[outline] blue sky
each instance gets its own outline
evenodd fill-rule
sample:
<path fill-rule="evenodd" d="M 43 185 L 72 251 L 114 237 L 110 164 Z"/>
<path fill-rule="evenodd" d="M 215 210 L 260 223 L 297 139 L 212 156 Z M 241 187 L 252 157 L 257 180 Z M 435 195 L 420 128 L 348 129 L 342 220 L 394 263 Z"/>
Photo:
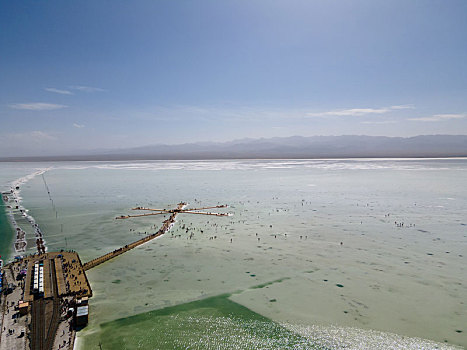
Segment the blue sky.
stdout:
<path fill-rule="evenodd" d="M 240 1 L 172 1 L 57 1 L 4 1 L 0 3 L 0 136 L 3 140 L 0 155 L 37 155 L 107 148 L 121 148 L 162 143 L 170 144 L 198 141 L 225 141 L 248 137 L 335 135 L 351 134 L 395 136 L 412 136 L 422 134 L 467 134 L 467 1 L 377 1 L 295 1 Z"/>

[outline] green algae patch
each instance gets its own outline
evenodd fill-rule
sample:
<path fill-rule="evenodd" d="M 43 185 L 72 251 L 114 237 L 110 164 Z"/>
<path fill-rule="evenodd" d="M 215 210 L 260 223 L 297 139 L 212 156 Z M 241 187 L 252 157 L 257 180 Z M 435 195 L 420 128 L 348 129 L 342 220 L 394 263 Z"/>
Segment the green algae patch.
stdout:
<path fill-rule="evenodd" d="M 279 324 L 252 311 L 247 308 L 228 299 L 230 295 L 224 294 L 218 296 L 152 311 L 121 319 L 101 324 L 97 332 L 93 332 L 84 338 L 82 349 L 89 349 L 98 348 L 100 342 L 103 349 L 119 349 L 126 350 L 139 349 L 143 350 L 156 349 L 300 349 L 323 349 L 314 345 L 310 340 L 287 329 Z"/>

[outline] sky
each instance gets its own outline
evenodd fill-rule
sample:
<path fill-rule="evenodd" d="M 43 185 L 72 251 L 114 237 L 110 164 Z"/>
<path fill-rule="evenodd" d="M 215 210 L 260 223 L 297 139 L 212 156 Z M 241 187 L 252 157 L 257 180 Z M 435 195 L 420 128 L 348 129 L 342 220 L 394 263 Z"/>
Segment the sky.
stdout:
<path fill-rule="evenodd" d="M 203 141 L 219 142 L 245 138 L 328 135 L 411 136 L 433 134 L 467 134 L 467 0 L 412 1 L 400 0 L 315 1 L 311 0 L 225 0 L 71 1 L 67 0 L 29 1 L 6 1 L 0 3 L 0 156 L 64 154 L 89 150 L 115 149 L 157 144 L 174 144 Z"/>

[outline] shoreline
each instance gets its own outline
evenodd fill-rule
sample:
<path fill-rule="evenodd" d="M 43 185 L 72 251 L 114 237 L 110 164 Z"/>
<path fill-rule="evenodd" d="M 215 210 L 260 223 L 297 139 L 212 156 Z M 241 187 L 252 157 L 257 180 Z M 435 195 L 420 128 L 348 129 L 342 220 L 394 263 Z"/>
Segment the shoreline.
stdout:
<path fill-rule="evenodd" d="M 10 260 L 13 256 L 14 252 L 14 248 L 13 241 L 14 243 L 15 232 L 11 222 L 11 220 L 8 216 L 7 208 L 2 196 L 0 207 L 0 230 L 1 234 L 0 239 L 2 243 L 0 246 L 0 253 L 1 259 L 6 262 Z"/>
<path fill-rule="evenodd" d="M 10 290 L 5 296 L 0 299 L 0 349 L 20 349 L 39 348 L 73 350 L 76 327 L 82 326 L 84 321 L 87 323 L 87 316 L 77 321 L 75 309 L 88 304 L 87 299 L 92 296 L 92 290 L 82 268 L 81 261 L 78 254 L 72 251 L 61 251 L 42 254 L 34 254 L 15 260 L 4 267 L 5 278 Z M 40 276 L 32 272 L 40 267 Z M 75 311 L 70 315 L 70 307 Z M 35 287 L 36 283 L 39 283 L 39 288 Z"/>
<path fill-rule="evenodd" d="M 12 232 L 12 236 L 9 241 L 9 245 L 14 241 L 13 246 L 8 249 L 8 258 L 11 259 L 14 255 L 25 254 L 27 250 L 27 233 L 21 228 L 16 219 L 15 215 L 23 216 L 29 223 L 34 231 L 36 239 L 36 244 L 39 252 L 45 253 L 46 249 L 45 242 L 43 238 L 42 232 L 39 227 L 34 218 L 28 214 L 28 209 L 21 205 L 22 199 L 20 195 L 21 190 L 21 186 L 25 184 L 37 176 L 44 174 L 49 168 L 45 169 L 42 169 L 12 181 L 10 186 L 10 190 L 2 193 L 2 201 L 5 213 L 7 219 L 5 225 L 8 225 Z"/>

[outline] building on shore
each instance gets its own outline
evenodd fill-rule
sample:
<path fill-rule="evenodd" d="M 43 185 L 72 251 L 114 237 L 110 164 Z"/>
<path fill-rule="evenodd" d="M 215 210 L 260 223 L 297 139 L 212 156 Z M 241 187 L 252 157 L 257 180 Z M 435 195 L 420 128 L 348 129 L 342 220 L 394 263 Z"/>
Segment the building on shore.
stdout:
<path fill-rule="evenodd" d="M 0 350 L 21 349 L 54 349 L 58 348 L 72 350 L 75 333 L 75 329 L 80 329 L 87 325 L 89 312 L 88 298 L 92 296 L 92 291 L 79 257 L 76 252 L 61 251 L 42 254 L 36 254 L 20 258 L 4 266 L 3 284 L 5 288 L 0 297 Z M 74 307 L 74 311 L 70 316 L 68 312 L 70 307 Z"/>

